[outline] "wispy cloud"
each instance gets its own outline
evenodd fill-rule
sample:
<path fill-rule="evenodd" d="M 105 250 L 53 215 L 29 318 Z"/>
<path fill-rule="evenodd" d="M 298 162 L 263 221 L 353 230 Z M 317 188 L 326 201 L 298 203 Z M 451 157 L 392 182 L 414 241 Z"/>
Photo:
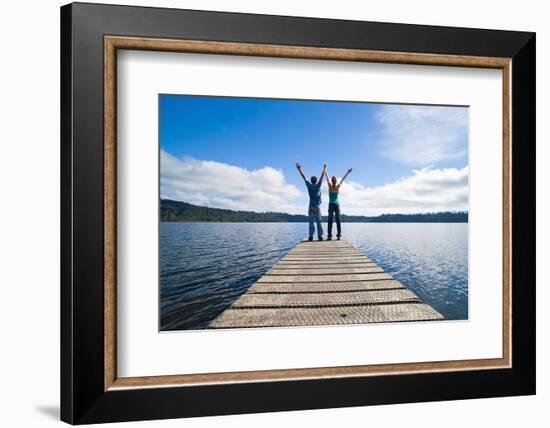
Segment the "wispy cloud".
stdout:
<path fill-rule="evenodd" d="M 284 175 L 281 171 L 268 166 L 250 171 L 244 168 L 219 162 L 189 158 L 179 159 L 164 151 L 161 151 L 161 197 L 183 201 L 199 205 L 237 210 L 247 210 L 259 212 L 273 211 L 295 213 L 303 211 L 297 200 L 305 198 L 304 194 L 295 186 L 286 182 Z"/>
<path fill-rule="evenodd" d="M 259 169 L 251 170 L 219 162 L 189 158 L 178 159 L 165 151 L 161 151 L 161 197 L 173 199 L 204 206 L 261 212 L 274 211 L 301 214 L 307 213 L 308 200 L 306 191 L 288 183 L 281 171 L 268 166 Z M 427 167 L 417 170 L 413 170 L 411 174 L 394 182 L 374 187 L 368 187 L 351 180 L 345 182 L 340 191 L 342 213 L 353 215 L 377 215 L 385 213 L 416 213 L 468 209 L 468 167 L 439 169 Z M 325 213 L 328 200 L 326 185 L 323 183 L 324 203 L 322 208 Z"/>
<path fill-rule="evenodd" d="M 380 125 L 379 149 L 382 155 L 394 160 L 415 166 L 427 166 L 438 162 L 464 158 L 467 154 L 468 128 L 468 109 L 463 107 L 385 105 L 375 117 Z"/>

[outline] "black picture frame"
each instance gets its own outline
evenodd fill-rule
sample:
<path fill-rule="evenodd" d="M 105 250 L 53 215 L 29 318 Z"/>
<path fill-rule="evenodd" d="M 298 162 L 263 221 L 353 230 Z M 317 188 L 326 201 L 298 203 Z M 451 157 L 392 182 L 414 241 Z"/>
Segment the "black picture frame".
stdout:
<path fill-rule="evenodd" d="M 535 394 L 535 132 L 535 33 L 275 16 L 75 3 L 61 7 L 61 420 L 76 424 L 354 406 Z M 118 390 L 104 390 L 104 221 L 104 126 L 104 35 L 358 49 L 438 54 L 503 57 L 512 58 L 512 278 L 512 368 L 439 372 L 374 376 Z"/>

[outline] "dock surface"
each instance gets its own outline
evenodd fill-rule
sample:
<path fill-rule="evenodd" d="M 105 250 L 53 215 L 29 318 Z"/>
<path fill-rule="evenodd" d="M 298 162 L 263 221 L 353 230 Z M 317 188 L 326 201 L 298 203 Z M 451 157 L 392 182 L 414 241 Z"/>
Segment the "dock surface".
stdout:
<path fill-rule="evenodd" d="M 368 257 L 346 241 L 301 241 L 230 306 L 209 324 L 209 328 L 234 328 L 300 326 L 354 324 L 386 322 L 443 320 L 443 316 L 429 305 L 425 304 L 412 292 L 373 262 Z"/>

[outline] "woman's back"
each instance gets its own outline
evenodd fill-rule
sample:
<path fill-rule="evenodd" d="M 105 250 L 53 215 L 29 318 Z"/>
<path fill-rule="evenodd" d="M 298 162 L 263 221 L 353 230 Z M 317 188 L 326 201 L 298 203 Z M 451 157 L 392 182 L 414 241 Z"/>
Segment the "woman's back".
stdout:
<path fill-rule="evenodd" d="M 337 188 L 331 188 L 333 189 L 329 189 L 329 203 L 337 204 L 340 202 L 338 201 L 339 189 Z"/>

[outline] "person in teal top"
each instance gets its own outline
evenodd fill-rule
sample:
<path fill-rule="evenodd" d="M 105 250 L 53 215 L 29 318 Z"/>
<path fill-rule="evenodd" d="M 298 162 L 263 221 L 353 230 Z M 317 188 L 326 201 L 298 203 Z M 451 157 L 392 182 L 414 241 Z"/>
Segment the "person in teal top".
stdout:
<path fill-rule="evenodd" d="M 327 239 L 330 240 L 332 239 L 332 229 L 334 218 L 336 218 L 337 230 L 337 238 L 339 241 L 341 237 L 341 233 L 340 210 L 339 199 L 338 199 L 340 187 L 346 178 L 352 171 L 351 167 L 346 173 L 339 183 L 337 183 L 337 179 L 334 175 L 329 182 L 328 173 L 325 168 L 324 172 L 329 190 L 328 222 L 328 232 Z"/>
<path fill-rule="evenodd" d="M 321 192 L 322 178 L 326 170 L 326 163 L 324 166 L 319 181 L 316 176 L 312 176 L 309 182 L 306 178 L 299 163 L 296 163 L 296 167 L 304 181 L 308 190 L 309 198 L 309 207 L 308 211 L 309 221 L 309 241 L 313 241 L 313 235 L 315 231 L 314 223 L 316 222 L 318 239 L 321 241 L 323 240 L 323 229 L 321 223 L 321 213 L 320 209 L 321 201 Z"/>

